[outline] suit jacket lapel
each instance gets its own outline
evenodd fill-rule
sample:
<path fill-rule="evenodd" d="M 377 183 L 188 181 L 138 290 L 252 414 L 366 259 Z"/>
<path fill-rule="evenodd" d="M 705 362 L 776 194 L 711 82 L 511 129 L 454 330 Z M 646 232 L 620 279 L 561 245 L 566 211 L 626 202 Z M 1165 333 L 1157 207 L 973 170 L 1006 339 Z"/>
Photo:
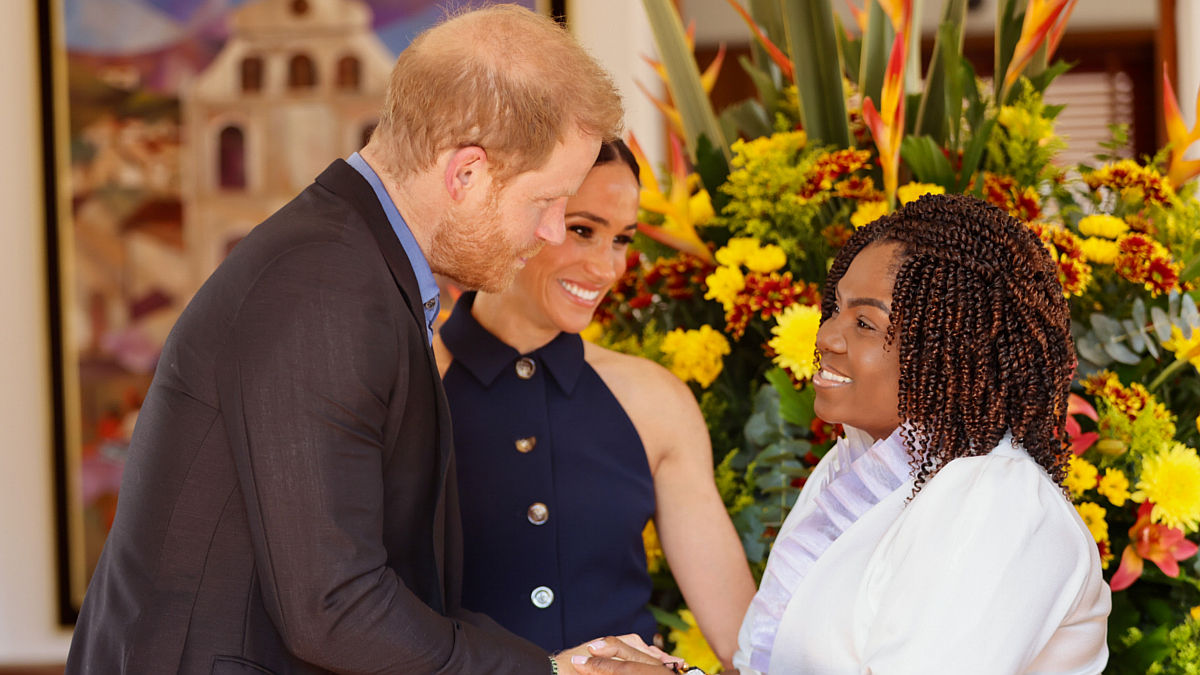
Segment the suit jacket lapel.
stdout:
<path fill-rule="evenodd" d="M 356 170 L 342 159 L 334 161 L 315 181 L 345 199 L 358 210 L 367 224 L 387 264 L 413 319 L 418 323 L 430 369 L 434 375 L 436 422 L 439 441 L 439 480 L 433 527 L 433 548 L 445 608 L 446 595 L 453 597 L 456 593 L 450 592 L 459 582 L 446 575 L 446 549 L 449 542 L 451 550 L 457 548 L 453 543 L 455 535 L 459 534 L 457 518 L 447 528 L 447 478 L 452 458 L 452 430 L 448 405 L 440 379 L 435 376 L 438 371 L 435 356 L 427 341 L 425 327 L 426 321 L 418 283 L 407 255 L 391 226 L 372 187 Z M 450 562 L 456 565 L 461 564 L 458 556 L 452 553 Z M 457 514 L 456 506 L 450 510 Z"/>

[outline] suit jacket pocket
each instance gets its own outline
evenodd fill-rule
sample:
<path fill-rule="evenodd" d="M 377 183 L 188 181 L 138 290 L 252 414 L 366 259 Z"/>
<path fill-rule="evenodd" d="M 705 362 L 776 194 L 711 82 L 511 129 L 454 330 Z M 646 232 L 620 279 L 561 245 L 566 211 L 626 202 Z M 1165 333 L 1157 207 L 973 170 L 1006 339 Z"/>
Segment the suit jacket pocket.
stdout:
<path fill-rule="evenodd" d="M 212 675 L 275 675 L 274 671 L 248 660 L 239 657 L 229 656 L 217 656 L 213 658 Z"/>

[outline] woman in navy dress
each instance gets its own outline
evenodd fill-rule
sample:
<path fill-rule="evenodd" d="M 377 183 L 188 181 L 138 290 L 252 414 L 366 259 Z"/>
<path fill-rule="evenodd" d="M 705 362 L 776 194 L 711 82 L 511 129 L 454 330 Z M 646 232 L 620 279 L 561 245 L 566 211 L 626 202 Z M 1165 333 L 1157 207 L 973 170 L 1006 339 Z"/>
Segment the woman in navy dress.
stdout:
<path fill-rule="evenodd" d="M 688 606 L 718 657 L 728 665 L 736 648 L 737 630 L 755 589 L 742 548 L 714 484 L 710 443 L 705 423 L 689 388 L 667 370 L 648 360 L 607 350 L 578 337 L 605 295 L 624 272 L 627 249 L 636 231 L 639 167 L 624 142 L 605 143 L 592 170 L 565 208 L 566 240 L 531 257 L 507 292 L 463 294 L 434 343 L 453 417 L 465 547 L 463 607 L 484 613 L 548 650 L 559 650 L 600 635 L 636 633 L 650 643 L 657 626 L 647 607 L 652 589 L 641 535 L 647 522 L 653 518 L 668 562 Z"/>

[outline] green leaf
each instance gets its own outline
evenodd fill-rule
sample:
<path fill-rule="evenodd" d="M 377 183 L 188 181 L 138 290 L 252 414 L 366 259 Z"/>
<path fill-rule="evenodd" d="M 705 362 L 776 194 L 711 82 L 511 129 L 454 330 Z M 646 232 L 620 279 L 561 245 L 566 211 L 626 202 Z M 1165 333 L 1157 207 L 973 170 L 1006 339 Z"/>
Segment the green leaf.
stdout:
<path fill-rule="evenodd" d="M 774 463 L 780 462 L 793 455 L 783 443 L 772 443 L 762 450 L 753 460 L 758 466 L 765 466 Z"/>
<path fill-rule="evenodd" d="M 777 435 L 777 430 L 768 423 L 766 413 L 762 412 L 756 412 L 750 416 L 744 428 L 744 434 L 746 439 L 755 447 L 764 448 L 770 444 Z"/>
<path fill-rule="evenodd" d="M 1018 41 L 1024 17 L 1023 6 L 1021 12 L 1017 12 L 1017 0 L 1001 0 L 997 5 L 997 17 L 995 25 L 994 54 L 994 98 L 999 99 L 1003 86 L 1003 82 Z"/>
<path fill-rule="evenodd" d="M 879 106 L 883 82 L 885 77 L 887 64 L 895 34 L 889 18 L 879 3 L 873 1 L 867 3 L 869 7 L 867 28 L 861 41 L 858 81 L 861 95 L 864 99 L 870 97 Z"/>
<path fill-rule="evenodd" d="M 795 489 L 790 484 L 792 479 L 781 472 L 778 468 L 774 468 L 759 476 L 756 482 L 757 489 L 766 494 L 777 494 Z"/>
<path fill-rule="evenodd" d="M 901 155 L 904 161 L 913 172 L 918 181 L 940 185 L 950 191 L 956 187 L 955 180 L 955 172 L 953 167 L 937 142 L 928 136 L 910 136 L 903 138 L 901 145 Z"/>
<path fill-rule="evenodd" d="M 1075 64 L 1059 60 L 1038 74 L 1028 77 L 1036 93 L 1043 94 L 1053 80 L 1062 74 L 1070 70 Z M 1052 119 L 1066 106 L 1058 105 L 1060 106 L 1046 106 L 1045 111 L 1049 111 L 1054 108 L 1058 108 L 1051 114 L 1047 113 L 1048 117 Z"/>
<path fill-rule="evenodd" d="M 737 132 L 749 138 L 755 138 L 770 135 L 773 131 L 772 125 L 762 104 L 753 99 L 748 99 L 725 108 L 720 115 L 723 124 L 727 119 Z"/>
<path fill-rule="evenodd" d="M 666 626 L 673 629 L 681 631 L 688 631 L 690 627 L 679 615 L 662 609 L 652 604 L 645 605 L 650 611 L 659 625 Z"/>
<path fill-rule="evenodd" d="M 808 0 L 807 2 L 784 3 L 784 24 L 788 39 L 789 50 L 799 94 L 802 123 L 805 131 L 813 143 L 844 148 L 852 147 L 848 118 L 843 94 L 841 59 L 834 30 L 833 11 L 829 0 Z"/>
<path fill-rule="evenodd" d="M 798 391 L 794 386 L 791 379 L 783 369 L 776 368 L 765 373 L 765 377 L 779 395 L 780 405 L 780 413 L 783 419 L 789 423 L 806 429 L 811 423 L 814 415 L 812 408 L 814 399 L 814 394 L 809 386 Z"/>
<path fill-rule="evenodd" d="M 784 50 L 786 43 L 786 37 L 779 0 L 750 0 L 748 9 L 755 22 L 762 28 L 768 39 L 778 47 Z M 750 39 L 755 60 L 765 70 L 775 68 L 773 60 L 757 39 Z"/>
<path fill-rule="evenodd" d="M 715 147 L 721 150 L 727 161 L 732 158 L 729 147 L 712 107 L 711 103 L 700 82 L 700 74 L 692 52 L 687 46 L 684 30 L 678 14 L 671 0 L 642 0 L 667 76 L 667 86 L 679 112 L 686 135 L 685 141 L 692 156 L 696 156 L 698 139 L 703 135 L 708 137 Z"/>
<path fill-rule="evenodd" d="M 1104 350 L 1098 339 L 1090 332 L 1086 332 L 1075 340 L 1075 346 L 1076 350 L 1081 357 L 1098 368 L 1102 368 L 1111 362 L 1112 360 Z"/>
<path fill-rule="evenodd" d="M 779 108 L 782 97 L 777 79 L 771 75 L 778 72 L 772 65 L 770 72 L 759 67 L 743 55 L 739 57 L 738 62 L 754 84 L 761 100 L 761 104 L 768 114 L 768 124 L 773 119 L 775 111 Z"/>
<path fill-rule="evenodd" d="M 708 192 L 715 212 L 720 213 L 729 199 L 728 195 L 719 189 L 720 185 L 724 183 L 729 173 L 728 163 L 725 156 L 710 142 L 707 136 L 701 135 L 696 140 L 694 169 L 699 176 L 703 185 Z"/>
<path fill-rule="evenodd" d="M 811 443 L 801 439 L 787 438 L 771 444 L 757 455 L 754 460 L 756 465 L 765 467 L 770 464 L 780 464 L 788 460 L 803 457 L 811 448 Z"/>
<path fill-rule="evenodd" d="M 755 508 L 746 508 L 734 515 L 732 519 L 737 530 L 740 534 L 743 547 L 750 562 L 757 563 L 765 559 L 767 551 L 767 546 L 764 540 L 765 528 L 761 515 L 761 509 Z"/>
<path fill-rule="evenodd" d="M 781 472 L 791 478 L 802 477 L 807 477 L 811 471 L 808 466 L 794 459 L 789 459 L 781 462 L 778 468 Z"/>
<path fill-rule="evenodd" d="M 963 192 L 970 182 L 971 178 L 979 167 L 986 146 L 996 122 L 994 118 L 985 121 L 972 137 L 963 154 L 963 160 L 955 192 Z M 973 193 L 977 196 L 982 195 L 983 181 L 979 179 L 976 183 Z"/>
<path fill-rule="evenodd" d="M 921 101 L 917 109 L 915 133 L 929 135 L 940 144 L 945 142 L 948 129 L 948 115 L 947 88 L 951 79 L 957 85 L 958 65 L 962 54 L 963 30 L 966 14 L 966 0 L 948 0 L 945 4 L 942 19 L 937 32 Z M 961 93 L 958 107 L 961 110 Z"/>
<path fill-rule="evenodd" d="M 973 77 L 968 68 L 962 66 L 961 44 L 955 53 L 955 46 L 948 40 L 944 40 L 941 44 L 942 60 L 946 69 L 946 80 L 944 108 L 947 119 L 948 131 L 952 149 L 956 150 L 960 148 L 963 117 L 963 104 L 964 92 L 969 85 L 973 91 L 975 87 L 974 80 L 964 83 L 964 78 Z"/>
<path fill-rule="evenodd" d="M 838 48 L 844 59 L 845 76 L 857 85 L 860 72 L 862 53 L 862 39 L 852 38 L 846 31 L 839 16 L 835 16 L 835 28 Z"/>

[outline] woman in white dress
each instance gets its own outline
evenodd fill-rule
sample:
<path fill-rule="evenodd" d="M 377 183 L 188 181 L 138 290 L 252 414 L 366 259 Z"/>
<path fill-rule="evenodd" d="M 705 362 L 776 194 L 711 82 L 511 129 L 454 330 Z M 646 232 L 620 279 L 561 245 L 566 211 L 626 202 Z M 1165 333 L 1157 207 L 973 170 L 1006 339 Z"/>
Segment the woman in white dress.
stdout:
<path fill-rule="evenodd" d="M 735 662 L 742 674 L 1033 673 L 1092 674 L 1101 672 L 1107 660 L 1106 633 L 1110 596 L 1092 538 L 1060 486 L 1067 458 L 1064 437 L 1067 397 L 1075 363 L 1067 305 L 1051 258 L 1032 231 L 1000 210 L 962 195 L 928 195 L 857 231 L 836 258 L 828 276 L 817 343 L 821 367 L 813 379 L 816 411 L 823 420 L 845 424 L 846 434 L 814 470 L 776 540 L 760 587 L 742 624 Z M 594 658 L 576 667 L 581 673 L 626 674 L 661 672 L 661 668 Z"/>

